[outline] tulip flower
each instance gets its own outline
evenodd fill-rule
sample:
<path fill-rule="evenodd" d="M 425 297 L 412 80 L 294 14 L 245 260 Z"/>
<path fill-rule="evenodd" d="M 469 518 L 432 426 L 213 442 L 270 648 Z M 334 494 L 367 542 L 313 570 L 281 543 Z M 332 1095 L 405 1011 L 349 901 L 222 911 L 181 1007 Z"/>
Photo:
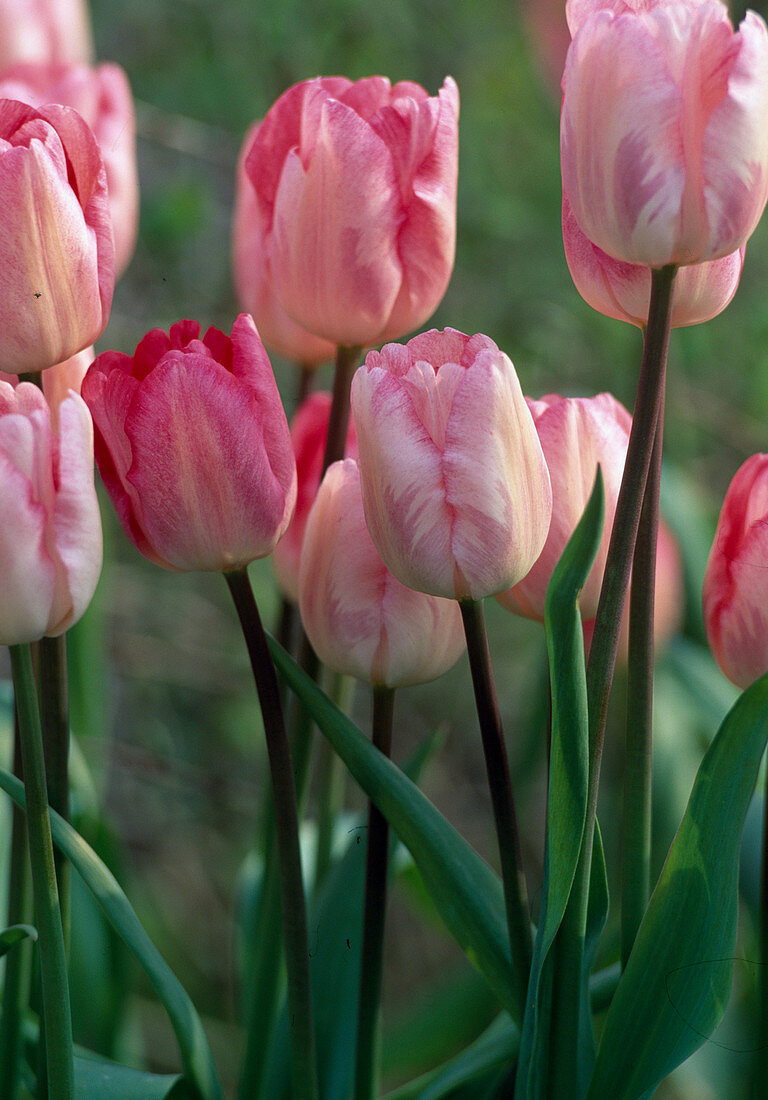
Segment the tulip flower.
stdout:
<path fill-rule="evenodd" d="M 54 432 L 58 432 L 58 411 L 61 404 L 69 395 L 70 391 L 80 394 L 83 377 L 94 358 L 94 350 L 91 346 L 62 363 L 46 369 L 41 372 L 42 390 L 51 414 L 51 422 Z M 19 376 L 0 371 L 0 380 L 15 386 L 19 383 Z"/>
<path fill-rule="evenodd" d="M 297 471 L 297 492 L 296 505 L 290 525 L 273 552 L 272 563 L 279 586 L 288 599 L 297 604 L 299 591 L 299 572 L 303 541 L 308 517 L 320 485 L 331 403 L 331 394 L 318 390 L 305 399 L 293 418 L 291 425 L 291 436 Z M 350 458 L 357 458 L 357 442 L 353 424 L 350 420 L 345 451 Z"/>
<path fill-rule="evenodd" d="M 61 634 L 82 616 L 91 599 L 99 577 L 102 560 L 101 524 L 93 477 L 93 435 L 90 417 L 81 398 L 72 392 L 59 406 L 59 435 L 52 430 L 50 410 L 39 388 L 27 382 L 14 386 L 0 380 L 0 555 L 3 595 L 0 601 L 0 644 L 15 645 Z"/>
<path fill-rule="evenodd" d="M 449 77 L 436 97 L 431 97 L 418 85 L 404 81 L 393 86 L 382 76 L 353 82 L 339 77 L 305 81 L 284 92 L 258 127 L 245 160 L 245 170 L 254 189 L 258 212 L 250 224 L 255 227 L 261 219 L 261 243 L 252 247 L 270 275 L 279 306 L 297 325 L 336 344 L 359 347 L 395 338 L 422 325 L 439 304 L 450 278 L 454 255 L 458 141 L 458 91 Z"/>
<path fill-rule="evenodd" d="M 90 126 L 98 143 L 106 172 L 110 212 L 115 242 L 115 268 L 118 276 L 123 272 L 133 254 L 138 226 L 138 176 L 136 160 L 135 123 L 133 100 L 127 77 L 122 68 L 114 64 L 102 64 L 92 69 L 84 64 L 59 63 L 24 63 L 15 65 L 3 71 L 0 80 L 0 98 L 16 99 L 36 107 L 53 102 L 74 108 Z"/>
<path fill-rule="evenodd" d="M 584 236 L 615 259 L 656 268 L 697 263 L 729 256 L 743 245 L 760 219 L 768 194 L 768 33 L 762 18 L 750 11 L 735 32 L 724 3 L 702 0 L 568 0 L 567 13 L 572 39 L 564 72 L 561 123 L 561 158 L 564 189 Z"/>
<path fill-rule="evenodd" d="M 324 663 L 335 670 L 389 689 L 432 680 L 448 670 L 466 648 L 458 604 L 406 588 L 389 572 L 376 551 L 365 524 L 358 465 L 352 458 L 333 464 L 326 473 L 307 521 L 301 566 L 299 603 L 303 624 L 316 653 Z"/>
<path fill-rule="evenodd" d="M 250 315 L 240 314 L 233 326 L 231 338 L 213 327 L 199 340 L 200 325 L 187 319 L 172 326 L 168 335 L 158 328 L 145 335 L 132 357 L 112 350 L 98 355 L 86 376 L 81 390 L 94 418 L 96 459 L 102 478 L 128 538 L 151 561 L 170 570 L 236 570 L 270 553 L 289 523 L 296 497 L 296 472 L 289 432 L 270 364 Z"/>
<path fill-rule="evenodd" d="M 353 379 L 352 398 L 366 519 L 375 545 L 389 570 L 407 586 L 448 598 L 473 601 L 505 590 L 523 578 L 542 551 L 550 522 L 553 500 L 544 454 L 511 361 L 488 337 L 448 330 L 423 333 L 404 345 L 388 344 L 379 352 L 371 352 Z"/>
<path fill-rule="evenodd" d="M 84 120 L 72 109 L 51 104 L 37 110 L 14 100 L 0 100 L 0 205 L 4 213 L 0 226 L 0 363 L 4 371 L 19 373 L 41 370 L 59 363 L 92 344 L 101 334 L 108 320 L 114 284 L 114 251 L 105 172 L 95 138 Z"/>
<path fill-rule="evenodd" d="M 736 473 L 726 493 L 705 575 L 703 594 L 704 617 L 709 644 L 720 667 L 728 678 L 744 689 L 768 670 L 768 606 L 765 599 L 768 564 L 768 454 L 756 454 L 747 460 Z"/>
<path fill-rule="evenodd" d="M 93 50 L 88 8 L 85 0 L 0 0 L 0 70 L 19 61 L 48 62 L 88 62 Z"/>

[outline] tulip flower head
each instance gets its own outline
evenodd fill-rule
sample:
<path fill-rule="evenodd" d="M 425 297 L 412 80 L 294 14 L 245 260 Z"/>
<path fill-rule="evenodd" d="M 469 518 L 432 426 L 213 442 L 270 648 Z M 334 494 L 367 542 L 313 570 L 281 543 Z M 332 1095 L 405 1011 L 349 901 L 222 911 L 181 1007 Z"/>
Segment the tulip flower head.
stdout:
<path fill-rule="evenodd" d="M 87 0 L 0 0 L 0 70 L 19 61 L 43 62 L 88 62 L 93 50 Z"/>
<path fill-rule="evenodd" d="M 352 382 L 352 407 L 358 439 L 360 471 L 367 524 L 377 549 L 390 571 L 407 586 L 442 597 L 474 600 L 503 591 L 523 578 L 540 554 L 550 524 L 552 499 L 549 475 L 539 440 L 511 361 L 489 338 L 448 329 L 421 334 L 404 345 L 388 344 L 379 352 L 370 352 Z"/>
<path fill-rule="evenodd" d="M 262 257 L 280 307 L 298 326 L 335 344 L 352 346 L 377 344 L 417 328 L 434 312 L 447 287 L 454 260 L 458 142 L 458 90 L 449 77 L 435 98 L 418 85 L 373 77 L 354 82 L 339 77 L 310 80 L 293 86 L 280 97 L 257 128 L 244 165 L 257 199 L 251 217 L 262 242 L 252 251 Z"/>
<path fill-rule="evenodd" d="M 172 570 L 234 570 L 270 553 L 288 525 L 296 498 L 296 471 L 288 427 L 270 364 L 250 315 L 241 314 L 234 323 L 231 338 L 213 327 L 199 340 L 200 325 L 187 319 L 172 326 L 169 333 L 154 329 L 140 342 L 133 357 L 111 350 L 96 357 L 81 388 L 94 420 L 96 457 L 99 470 L 125 531 L 138 550 L 156 564 Z"/>
<path fill-rule="evenodd" d="M 62 634 L 82 616 L 95 590 L 102 564 L 102 542 L 100 518 L 93 477 L 93 434 L 90 416 L 81 398 L 73 392 L 59 406 L 59 435 L 52 430 L 50 410 L 39 388 L 27 382 L 15 386 L 0 380 L 0 574 L 3 583 L 0 604 L 0 643 L 11 646 Z"/>

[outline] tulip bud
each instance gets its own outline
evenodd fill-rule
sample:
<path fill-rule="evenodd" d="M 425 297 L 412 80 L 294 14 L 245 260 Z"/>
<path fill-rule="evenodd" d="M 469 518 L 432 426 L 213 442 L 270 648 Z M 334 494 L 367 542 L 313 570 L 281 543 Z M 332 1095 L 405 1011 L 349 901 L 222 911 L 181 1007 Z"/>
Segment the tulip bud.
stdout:
<path fill-rule="evenodd" d="M 709 644 L 720 667 L 728 678 L 744 689 L 768 670 L 768 604 L 766 600 L 766 579 L 768 567 L 768 454 L 756 454 L 747 460 L 736 473 L 726 493 L 705 575 L 703 594 L 704 617 Z"/>
<path fill-rule="evenodd" d="M 565 65 L 561 122 L 561 155 L 563 186 L 584 236 L 616 260 L 653 267 L 694 264 L 727 256 L 745 244 L 763 212 L 768 190 L 768 30 L 760 17 L 750 11 L 735 33 L 724 4 L 705 0 L 570 0 L 566 9 L 573 38 Z"/>
<path fill-rule="evenodd" d="M 294 603 L 298 602 L 300 561 L 307 519 L 320 485 L 331 406 L 331 394 L 319 390 L 307 397 L 294 416 L 291 426 L 291 438 L 297 467 L 297 494 L 295 511 L 286 533 L 276 546 L 272 556 L 272 562 L 278 584 L 285 595 Z M 357 458 L 357 444 L 353 422 L 350 417 L 345 452 L 349 458 Z"/>
<path fill-rule="evenodd" d="M 73 392 L 60 404 L 60 434 L 53 433 L 49 409 L 39 388 L 27 382 L 15 387 L 0 380 L 0 557 L 3 591 L 0 603 L 0 642 L 9 646 L 61 634 L 82 616 L 94 592 L 101 571 L 102 545 L 100 517 L 93 479 L 93 435 L 90 417 L 82 399 Z"/>
<path fill-rule="evenodd" d="M 552 507 L 550 480 L 539 440 L 511 361 L 488 337 L 448 330 L 423 333 L 404 345 L 392 344 L 370 354 L 353 379 L 352 398 L 366 518 L 374 542 L 387 567 L 407 586 L 447 598 L 476 599 L 503 591 L 523 578 L 540 554 L 549 526 Z"/>
<path fill-rule="evenodd" d="M 465 648 L 462 620 L 456 602 L 414 591 L 402 585 L 384 566 L 366 528 L 357 463 L 350 458 L 333 464 L 326 473 L 307 521 L 300 575 L 300 613 L 308 637 L 321 661 L 338 672 L 390 688 L 426 682 L 440 676 L 454 664 Z"/>
<path fill-rule="evenodd" d="M 437 97 L 431 97 L 418 85 L 404 81 L 393 86 L 382 76 L 352 82 L 343 78 L 314 79 L 295 85 L 281 96 L 258 127 L 244 163 L 263 224 L 261 249 L 269 266 L 278 303 L 295 323 L 333 343 L 351 346 L 376 344 L 419 327 L 434 312 L 447 287 L 454 260 L 458 138 L 458 91 L 449 77 Z"/>
<path fill-rule="evenodd" d="M 0 100 L 0 206 L 4 212 L 0 225 L 0 366 L 13 374 L 41 370 L 62 362 L 94 342 L 101 334 L 108 320 L 114 285 L 114 251 L 105 173 L 95 138 L 83 119 L 72 109 L 51 104 L 38 110 L 13 100 Z"/>
<path fill-rule="evenodd" d="M 172 326 L 169 334 L 154 329 L 140 342 L 133 357 L 110 350 L 98 356 L 85 377 L 82 392 L 94 418 L 97 466 L 126 533 L 142 554 L 160 566 L 175 570 L 234 570 L 270 553 L 288 525 L 296 498 L 296 471 L 288 428 L 270 364 L 250 315 L 241 314 L 234 323 L 231 338 L 211 327 L 200 341 L 200 325 L 187 319 Z"/>
<path fill-rule="evenodd" d="M 61 404 L 69 395 L 70 391 L 80 394 L 83 379 L 94 358 L 94 350 L 91 346 L 62 363 L 46 369 L 41 373 L 42 391 L 50 411 L 53 430 L 58 433 L 58 411 Z M 0 372 L 0 380 L 15 386 L 19 384 L 19 376 Z"/>
<path fill-rule="evenodd" d="M 86 0 L 0 0 L 0 70 L 19 61 L 46 62 L 84 62 L 89 60 L 93 50 L 88 8 Z"/>

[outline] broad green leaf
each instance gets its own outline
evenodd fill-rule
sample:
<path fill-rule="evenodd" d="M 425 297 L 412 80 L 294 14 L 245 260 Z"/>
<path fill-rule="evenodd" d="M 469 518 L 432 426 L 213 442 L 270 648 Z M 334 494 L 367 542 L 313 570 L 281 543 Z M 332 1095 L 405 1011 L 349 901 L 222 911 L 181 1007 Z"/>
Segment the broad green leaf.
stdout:
<path fill-rule="evenodd" d="M 33 926 L 25 924 L 17 924 L 9 927 L 0 933 L 0 957 L 4 956 L 18 943 L 27 938 L 37 941 L 37 931 Z"/>
<path fill-rule="evenodd" d="M 75 1100 L 188 1100 L 192 1095 L 180 1074 L 164 1075 L 153 1074 L 89 1056 L 83 1056 L 76 1053 L 74 1063 L 75 1085 Z"/>
<path fill-rule="evenodd" d="M 71 862 L 101 906 L 108 921 L 130 949 L 144 969 L 168 1014 L 178 1040 L 186 1078 L 202 1100 L 222 1100 L 223 1094 L 202 1024 L 187 994 L 151 941 L 114 876 L 80 835 L 56 813 L 50 810 L 53 841 Z M 24 785 L 7 771 L 0 769 L 0 786 L 21 808 L 25 809 Z"/>
<path fill-rule="evenodd" d="M 325 695 L 274 640 L 270 639 L 270 650 L 279 672 L 311 713 L 316 723 L 359 784 L 387 818 L 412 856 L 443 920 L 461 947 L 482 973 L 504 1007 L 514 1012 L 515 998 L 501 880 L 485 862 L 398 767 L 376 750 L 362 733 Z"/>
<path fill-rule="evenodd" d="M 607 1015 L 589 1095 L 594 1100 L 608 1096 L 640 1098 L 650 1096 L 657 1084 L 706 1040 L 722 1017 L 729 997 L 736 939 L 739 848 L 745 817 L 768 736 L 768 679 L 767 675 L 744 692 L 726 718 L 700 766 L 689 802 L 646 912 L 633 949 Z"/>
<path fill-rule="evenodd" d="M 579 858 L 586 813 L 589 769 L 587 696 L 583 633 L 577 600 L 595 559 L 602 532 L 604 508 L 603 479 L 598 469 L 593 491 L 584 513 L 552 575 L 546 596 L 545 623 L 550 670 L 552 705 L 552 730 L 546 836 L 541 911 L 535 942 L 521 1042 L 515 1092 L 516 1098 L 543 1100 L 547 1092 L 552 997 L 557 976 L 552 949 L 565 912 Z M 605 872 L 598 832 L 595 846 L 596 862 L 592 885 L 599 910 L 600 871 Z M 604 920 L 595 909 L 592 925 L 599 924 L 598 937 Z M 573 990 L 567 995 L 572 1002 Z"/>

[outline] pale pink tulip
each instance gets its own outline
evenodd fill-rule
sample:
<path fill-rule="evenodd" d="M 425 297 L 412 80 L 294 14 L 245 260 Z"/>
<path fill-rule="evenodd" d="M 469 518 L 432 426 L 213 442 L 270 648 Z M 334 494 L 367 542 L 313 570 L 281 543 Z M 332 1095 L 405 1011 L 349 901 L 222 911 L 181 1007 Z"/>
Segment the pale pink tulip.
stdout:
<path fill-rule="evenodd" d="M 549 528 L 552 506 L 550 481 L 542 449 L 512 363 L 486 335 L 469 336 L 449 329 L 424 333 L 405 345 L 391 344 L 370 354 L 353 379 L 352 398 L 366 517 L 373 540 L 387 567 L 406 585 L 438 596 L 477 599 L 503 591 L 523 578 L 539 556 Z"/>
<path fill-rule="evenodd" d="M 272 557 L 273 568 L 279 585 L 284 595 L 294 603 L 298 602 L 300 561 L 306 523 L 320 483 L 331 405 L 331 394 L 319 390 L 307 397 L 295 414 L 291 424 L 291 436 L 297 471 L 297 494 L 295 511 L 288 529 L 275 548 Z M 350 458 L 357 458 L 357 442 L 353 423 L 350 417 L 345 453 Z"/>
<path fill-rule="evenodd" d="M 96 458 L 99 470 L 125 531 L 139 551 L 156 564 L 172 570 L 234 570 L 270 553 L 289 523 L 296 497 L 296 472 L 289 432 L 269 360 L 250 316 L 242 313 L 234 323 L 231 338 L 213 327 L 199 340 L 200 325 L 187 319 L 172 326 L 169 334 L 155 328 L 140 342 L 133 357 L 112 350 L 98 355 L 86 376 L 81 390 L 94 418 Z"/>
<path fill-rule="evenodd" d="M 464 651 L 465 645 L 461 616 L 456 602 L 424 594 L 402 585 L 386 568 L 378 554 L 366 526 L 357 464 L 352 458 L 333 464 L 326 472 L 307 522 L 300 577 L 300 612 L 306 633 L 320 659 L 333 670 L 382 686 L 393 688 L 430 681 L 446 672 Z"/>
<path fill-rule="evenodd" d="M 561 155 L 563 186 L 584 236 L 615 259 L 653 267 L 691 264 L 726 257 L 743 245 L 760 219 L 768 194 L 768 32 L 761 18 L 751 11 L 735 33 L 725 5 L 716 0 L 571 0 L 566 10 L 573 39 L 564 71 L 561 123 Z"/>
<path fill-rule="evenodd" d="M 435 310 L 447 287 L 454 260 L 458 142 L 458 91 L 449 77 L 437 97 L 431 97 L 418 85 L 404 81 L 393 86 L 382 76 L 352 82 L 342 77 L 304 81 L 283 94 L 259 125 L 246 159 L 246 171 L 253 186 L 263 227 L 261 252 L 281 307 L 297 325 L 338 345 L 370 345 L 397 337 L 422 325 Z"/>
<path fill-rule="evenodd" d="M 58 411 L 61 404 L 69 395 L 70 391 L 80 394 L 82 381 L 88 368 L 94 359 L 94 350 L 91 346 L 62 363 L 44 370 L 41 375 L 43 393 L 51 413 L 51 422 L 54 432 L 58 432 Z M 15 386 L 19 383 L 19 376 L 0 372 L 0 380 Z"/>
<path fill-rule="evenodd" d="M 740 687 L 745 688 L 768 670 L 768 606 L 766 580 L 768 576 L 768 454 L 756 454 L 747 460 L 736 473 L 726 493 L 706 571 L 703 594 L 704 617 L 709 643 L 716 660 L 727 677 Z"/>
<path fill-rule="evenodd" d="M 16 387 L 0 380 L 0 570 L 2 589 L 0 604 L 0 642 L 10 646 L 61 634 L 80 618 L 91 599 L 99 577 L 102 560 L 101 524 L 93 477 L 93 436 L 90 416 L 81 398 L 72 392 L 61 404 L 59 412 L 60 430 L 58 436 L 52 429 L 49 409 L 39 388 L 25 381 Z"/>
<path fill-rule="evenodd" d="M 87 0 L 0 0 L 0 70 L 19 61 L 46 62 L 87 62 L 92 58 L 93 49 Z"/>
<path fill-rule="evenodd" d="M 72 109 L 51 104 L 38 110 L 14 100 L 0 100 L 0 260 L 0 366 L 11 373 L 38 371 L 60 363 L 90 345 L 102 334 L 108 320 L 114 285 L 114 251 L 105 172 L 95 138 L 84 120 Z"/>

